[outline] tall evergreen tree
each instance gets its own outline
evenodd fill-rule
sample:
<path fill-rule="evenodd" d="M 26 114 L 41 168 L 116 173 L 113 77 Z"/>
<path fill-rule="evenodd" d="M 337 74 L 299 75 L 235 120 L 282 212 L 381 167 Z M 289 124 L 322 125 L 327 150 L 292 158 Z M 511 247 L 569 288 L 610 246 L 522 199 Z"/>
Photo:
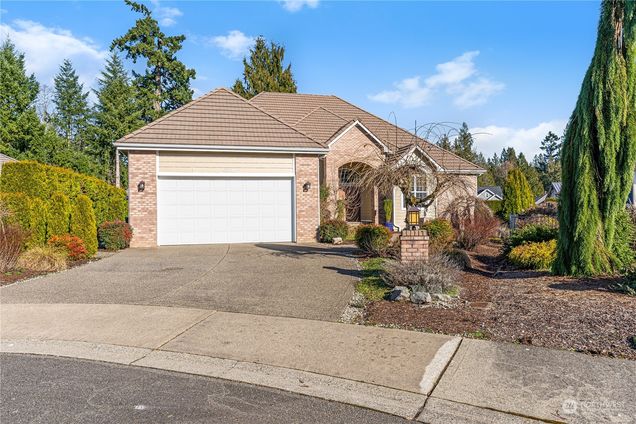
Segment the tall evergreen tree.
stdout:
<path fill-rule="evenodd" d="M 469 130 L 467 123 L 464 122 L 461 127 L 458 134 L 453 143 L 452 151 L 459 156 L 467 160 L 472 162 L 476 162 L 477 154 L 474 149 L 474 140 L 472 135 Z"/>
<path fill-rule="evenodd" d="M 503 198 L 502 208 L 505 214 L 515 214 L 523 212 L 534 205 L 534 197 L 525 175 L 520 168 L 516 167 L 509 171 L 503 190 L 504 200 Z"/>
<path fill-rule="evenodd" d="M 626 200 L 632 184 L 636 155 L 636 2 L 624 0 L 603 0 L 596 44 L 591 64 L 584 78 L 580 94 L 566 130 L 562 150 L 562 188 L 560 196 L 559 213 L 560 226 L 556 260 L 552 269 L 559 274 L 587 275 L 612 272 L 625 266 L 618 253 L 625 247 L 617 243 L 616 231 L 618 218 L 624 211 Z"/>
<path fill-rule="evenodd" d="M 550 131 L 549 132 L 542 141 L 540 148 L 543 152 L 534 158 L 534 167 L 538 170 L 540 177 L 545 189 L 547 190 L 552 182 L 556 181 L 560 181 L 561 177 L 560 157 L 561 143 L 560 137 Z"/>
<path fill-rule="evenodd" d="M 544 188 L 539 173 L 533 166 L 529 164 L 524 155 L 521 151 L 517 157 L 517 165 L 523 173 L 529 185 L 534 196 L 539 196 L 544 193 Z"/>
<path fill-rule="evenodd" d="M 79 80 L 74 68 L 70 60 L 65 59 L 54 79 L 54 91 L 53 100 L 56 109 L 53 121 L 59 135 L 79 150 L 83 150 L 86 146 L 87 137 L 90 115 L 90 109 L 88 105 L 88 92 L 84 92 L 83 85 Z"/>
<path fill-rule="evenodd" d="M 236 93 L 247 99 L 249 99 L 261 92 L 272 92 L 293 93 L 297 93 L 297 87 L 291 69 L 291 63 L 284 67 L 284 60 L 285 48 L 272 42 L 268 48 L 264 37 L 258 37 L 254 46 L 250 51 L 249 61 L 246 57 L 243 60 L 244 67 L 243 80 L 237 79 L 232 89 Z"/>
<path fill-rule="evenodd" d="M 98 79 L 98 87 L 94 91 L 97 101 L 94 107 L 94 124 L 92 128 L 91 147 L 91 153 L 100 163 L 105 173 L 102 177 L 111 183 L 115 181 L 114 147 L 113 142 L 137 129 L 142 126 L 141 113 L 136 102 L 134 88 L 130 85 L 128 77 L 118 53 L 113 52 L 107 61 L 105 68 Z"/>
<path fill-rule="evenodd" d="M 154 19 L 151 12 L 145 5 L 129 0 L 125 0 L 132 10 L 142 15 L 125 35 L 114 40 L 111 45 L 111 49 L 118 49 L 126 54 L 126 58 L 132 59 L 134 63 L 141 59 L 146 60 L 146 69 L 144 73 L 133 71 L 134 83 L 142 113 L 142 119 L 146 122 L 151 122 L 164 114 L 185 104 L 192 100 L 193 91 L 190 87 L 190 81 L 195 78 L 195 71 L 187 67 L 175 57 L 181 49 L 186 37 L 182 35 L 174 36 L 167 36 L 162 32 L 156 19 Z"/>
<path fill-rule="evenodd" d="M 43 130 L 35 110 L 34 103 L 39 91 L 39 85 L 34 75 L 27 75 L 25 67 L 24 54 L 17 51 L 14 44 L 7 38 L 0 47 L 0 149 L 11 155 L 26 151 L 35 138 L 40 136 Z"/>
<path fill-rule="evenodd" d="M 447 134 L 443 134 L 437 142 L 436 144 L 440 147 L 448 151 L 452 151 L 453 147 L 451 142 Z"/>

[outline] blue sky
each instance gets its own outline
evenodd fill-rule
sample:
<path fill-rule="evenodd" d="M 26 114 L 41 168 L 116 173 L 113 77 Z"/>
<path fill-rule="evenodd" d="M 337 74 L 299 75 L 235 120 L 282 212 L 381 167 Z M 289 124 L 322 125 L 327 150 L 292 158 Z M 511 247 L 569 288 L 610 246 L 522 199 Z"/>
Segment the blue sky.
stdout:
<path fill-rule="evenodd" d="M 286 45 L 286 60 L 291 62 L 300 92 L 338 95 L 384 118 L 395 115 L 400 126 L 413 129 L 414 123 L 466 121 L 477 134 L 477 147 L 488 156 L 506 146 L 512 146 L 532 157 L 549 129 L 561 134 L 576 101 L 582 79 L 593 53 L 599 9 L 597 2 L 349 2 L 314 0 L 250 2 L 147 1 L 167 34 L 185 34 L 187 38 L 179 58 L 198 73 L 193 85 L 196 97 L 218 86 L 231 86 L 242 70 L 241 59 L 257 35 Z M 107 54 L 112 39 L 125 33 L 137 17 L 122 1 L 26 2 L 2 1 L 0 36 L 10 36 L 19 49 L 26 53 L 27 66 L 44 85 L 50 83 L 64 57 L 72 60 L 87 88 L 92 86 Z"/>

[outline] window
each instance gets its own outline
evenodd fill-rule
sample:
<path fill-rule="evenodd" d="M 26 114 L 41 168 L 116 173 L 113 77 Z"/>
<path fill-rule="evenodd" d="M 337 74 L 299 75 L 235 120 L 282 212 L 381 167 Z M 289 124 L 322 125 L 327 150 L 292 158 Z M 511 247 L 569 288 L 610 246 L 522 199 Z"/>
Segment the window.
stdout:
<path fill-rule="evenodd" d="M 426 187 L 426 178 L 423 176 L 413 176 L 413 182 L 411 188 L 411 195 L 415 197 L 419 203 L 428 195 Z M 404 195 L 402 195 L 402 208 L 406 210 L 406 200 Z"/>

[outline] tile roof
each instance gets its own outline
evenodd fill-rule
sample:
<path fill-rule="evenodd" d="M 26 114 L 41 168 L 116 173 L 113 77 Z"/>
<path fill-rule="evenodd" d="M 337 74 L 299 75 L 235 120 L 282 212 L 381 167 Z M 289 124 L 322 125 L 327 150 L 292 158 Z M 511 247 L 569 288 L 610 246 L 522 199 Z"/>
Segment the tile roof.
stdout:
<path fill-rule="evenodd" d="M 326 148 L 323 144 L 304 133 L 299 129 L 295 129 L 278 118 L 263 110 L 257 105 L 250 103 L 236 94 L 224 88 L 219 88 L 160 118 L 117 141 L 120 146 L 128 144 L 165 144 L 262 147 L 315 148 Z"/>
<path fill-rule="evenodd" d="M 397 150 L 416 143 L 436 162 L 445 169 L 458 171 L 477 172 L 484 171 L 480 167 L 419 137 L 380 118 L 338 97 L 331 95 L 276 93 L 265 92 L 259 94 L 251 99 L 250 103 L 258 106 L 290 125 L 300 129 L 324 142 L 324 133 L 336 127 L 342 130 L 342 125 L 337 125 L 344 121 L 349 122 L 357 120 L 367 128 L 380 140 L 392 150 Z M 319 123 L 325 127 L 324 131 L 313 130 Z M 306 123 L 307 118 L 312 122 L 311 126 Z"/>
<path fill-rule="evenodd" d="M 494 194 L 499 196 L 503 198 L 503 191 L 501 187 L 499 186 L 482 186 L 478 187 L 477 192 L 479 195 L 483 190 L 488 190 Z"/>

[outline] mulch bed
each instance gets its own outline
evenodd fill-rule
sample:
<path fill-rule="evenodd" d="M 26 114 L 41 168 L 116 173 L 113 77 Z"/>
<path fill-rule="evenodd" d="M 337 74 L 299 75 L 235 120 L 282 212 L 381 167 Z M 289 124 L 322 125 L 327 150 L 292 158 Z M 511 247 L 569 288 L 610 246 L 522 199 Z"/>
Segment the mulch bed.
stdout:
<path fill-rule="evenodd" d="M 381 301 L 371 303 L 365 311 L 365 322 L 369 324 L 391 326 L 419 330 L 555 348 L 636 360 L 636 341 L 632 341 L 632 337 L 636 337 L 636 298 L 611 291 L 610 287 L 616 280 L 609 278 L 577 279 L 553 276 L 546 272 L 520 271 L 506 268 L 505 263 L 499 256 L 499 246 L 493 244 L 479 247 L 475 252 L 471 252 L 472 269 L 463 272 L 460 284 L 460 300 L 453 303 L 449 308 L 423 307 L 409 303 Z"/>
<path fill-rule="evenodd" d="M 20 281 L 51 273 L 53 272 L 47 272 L 35 271 L 23 269 L 15 270 L 3 273 L 0 273 L 0 286 L 2 286 L 14 283 Z M 68 263 L 67 269 L 69 269 L 100 259 L 98 258 L 87 259 L 74 261 Z"/>

